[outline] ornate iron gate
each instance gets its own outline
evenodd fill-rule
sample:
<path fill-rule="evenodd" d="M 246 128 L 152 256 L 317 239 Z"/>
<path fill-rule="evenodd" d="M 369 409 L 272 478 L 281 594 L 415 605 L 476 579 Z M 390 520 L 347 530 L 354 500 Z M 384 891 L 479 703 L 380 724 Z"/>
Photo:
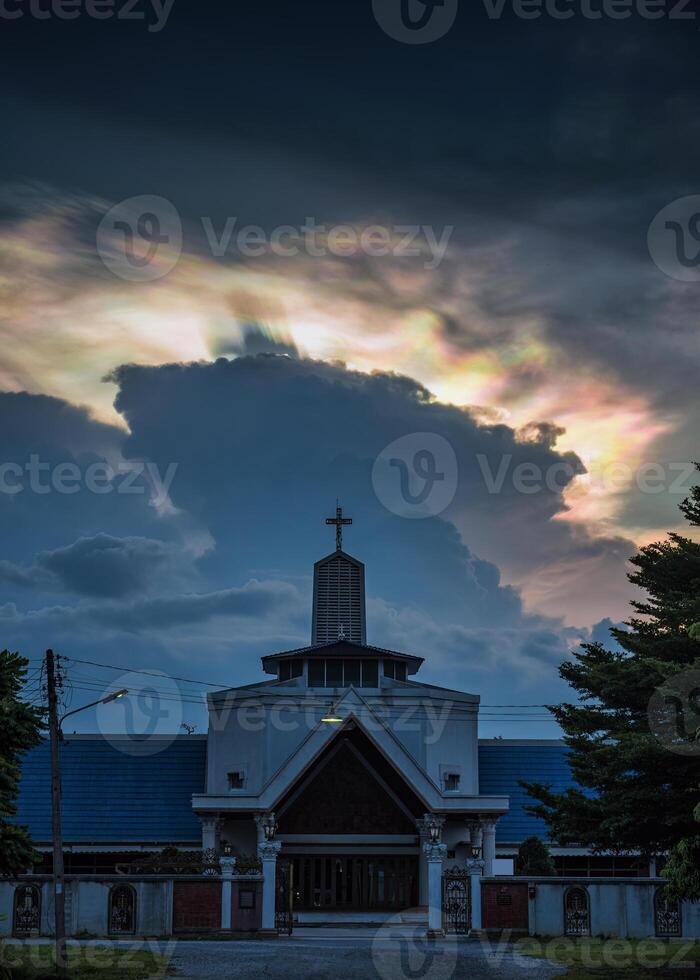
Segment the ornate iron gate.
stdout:
<path fill-rule="evenodd" d="M 276 872 L 276 893 L 275 916 L 275 926 L 278 934 L 284 934 L 291 935 L 293 931 L 293 867 L 290 861 L 278 861 Z"/>
<path fill-rule="evenodd" d="M 655 924 L 655 936 L 660 937 L 682 937 L 682 923 L 680 903 L 669 899 L 665 896 L 663 888 L 659 888 L 655 893 L 654 902 Z"/>
<path fill-rule="evenodd" d="M 35 936 L 39 935 L 40 927 L 41 901 L 41 893 L 39 888 L 33 885 L 25 885 L 17 887 L 14 894 L 13 927 L 12 931 L 14 936 L 19 937 Z"/>
<path fill-rule="evenodd" d="M 445 871 L 442 878 L 442 916 L 443 928 L 446 933 L 461 934 L 467 934 L 471 926 L 471 908 L 470 877 L 467 870 L 456 866 Z"/>
<path fill-rule="evenodd" d="M 581 887 L 572 887 L 566 891 L 564 903 L 564 931 L 566 936 L 586 936 L 590 934 L 590 923 L 589 900 L 587 891 Z"/>

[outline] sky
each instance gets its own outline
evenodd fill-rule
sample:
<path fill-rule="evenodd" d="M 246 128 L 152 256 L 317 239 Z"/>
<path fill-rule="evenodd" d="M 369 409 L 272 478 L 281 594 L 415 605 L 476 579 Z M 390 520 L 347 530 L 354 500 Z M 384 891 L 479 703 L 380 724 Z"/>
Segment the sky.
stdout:
<path fill-rule="evenodd" d="M 261 678 L 259 657 L 309 641 L 312 563 L 333 548 L 332 531 L 323 524 L 339 499 L 354 522 L 344 542 L 367 565 L 368 641 L 426 657 L 419 678 L 483 696 L 482 736 L 556 736 L 541 706 L 567 697 L 556 668 L 583 640 L 609 641 L 608 628 L 629 617 L 628 560 L 640 546 L 681 528 L 678 506 L 694 479 L 690 461 L 698 457 L 698 177 L 698 26 L 693 9 L 649 19 L 638 2 L 620 19 L 592 0 L 559 4 L 572 16 L 521 17 L 517 4 L 449 2 L 431 12 L 427 35 L 401 24 L 398 1 L 137 4 L 99 20 L 81 0 L 66 19 L 55 2 L 5 4 L 0 63 L 4 118 L 0 181 L 0 617 L 4 645 L 30 656 L 33 671 L 49 645 L 67 658 L 67 697 L 75 707 L 141 669 L 157 671 L 154 688 L 180 702 L 176 719 L 206 728 L 201 691 Z M 88 712 L 75 725 L 89 730 L 96 718 Z M 413 21 L 430 10 L 411 0 Z"/>

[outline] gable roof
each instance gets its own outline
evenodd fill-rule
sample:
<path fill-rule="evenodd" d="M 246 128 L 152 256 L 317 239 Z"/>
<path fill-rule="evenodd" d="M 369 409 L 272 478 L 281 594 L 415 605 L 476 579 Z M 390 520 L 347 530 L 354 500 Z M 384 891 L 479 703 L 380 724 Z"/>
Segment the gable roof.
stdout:
<path fill-rule="evenodd" d="M 352 721 L 363 731 L 375 748 L 410 784 L 414 792 L 422 801 L 426 810 L 444 813 L 464 811 L 502 813 L 508 809 L 508 799 L 502 796 L 472 795 L 453 793 L 444 796 L 434 780 L 358 690 L 350 686 L 333 705 L 333 713 L 346 723 Z M 228 813 L 273 810 L 291 785 L 316 762 L 324 749 L 333 739 L 338 730 L 320 720 L 296 747 L 256 794 L 235 796 L 207 793 L 194 797 L 193 806 L 203 814 L 224 809 Z"/>
<path fill-rule="evenodd" d="M 183 736 L 153 738 L 135 741 L 124 736 L 110 736 L 110 741 L 98 735 L 81 736 L 66 736 L 60 747 L 62 778 L 62 821 L 65 843 L 132 843 L 136 844 L 201 843 L 201 823 L 192 809 L 192 795 L 205 789 L 207 736 Z M 17 805 L 17 823 L 27 826 L 35 843 L 51 842 L 51 763 L 49 742 L 45 741 L 24 755 Z M 119 749 L 121 740 L 129 752 Z"/>
<path fill-rule="evenodd" d="M 357 643 L 347 639 L 339 639 L 328 643 L 314 644 L 265 656 L 261 658 L 263 670 L 276 673 L 275 669 L 269 670 L 267 666 L 272 666 L 276 660 L 285 659 L 305 658 L 311 656 L 338 657 L 391 657 L 406 661 L 412 673 L 418 670 L 425 658 L 410 654 L 391 650 L 372 645 Z"/>
<path fill-rule="evenodd" d="M 576 786 L 568 760 L 569 749 L 562 740 L 521 740 L 495 739 L 479 741 L 479 785 L 481 793 L 506 793 L 510 799 L 510 810 L 496 822 L 496 843 L 518 843 L 533 835 L 546 840 L 548 836 L 547 826 L 542 819 L 527 813 L 525 806 L 535 803 L 518 783 L 522 781 L 549 784 L 554 792 L 561 792 Z"/>
<path fill-rule="evenodd" d="M 61 748 L 63 775 L 63 825 L 66 844 L 180 844 L 201 847 L 201 823 L 192 808 L 192 795 L 203 793 L 206 787 L 206 736 L 180 736 L 161 739 L 162 747 L 156 754 L 148 754 L 157 740 L 143 747 L 141 754 L 126 754 L 118 749 L 118 737 L 108 741 L 100 735 L 68 736 Z M 567 759 L 568 750 L 562 741 L 497 740 L 479 742 L 479 782 L 482 795 L 510 796 L 510 810 L 497 821 L 497 843 L 517 844 L 532 834 L 546 838 L 545 822 L 526 813 L 523 806 L 532 802 L 518 784 L 520 779 L 548 783 L 557 791 L 576 786 Z M 51 786 L 50 753 L 47 741 L 24 754 L 15 822 L 27 826 L 36 844 L 45 846 L 51 841 Z M 139 753 L 138 744 L 130 742 L 130 748 Z"/>

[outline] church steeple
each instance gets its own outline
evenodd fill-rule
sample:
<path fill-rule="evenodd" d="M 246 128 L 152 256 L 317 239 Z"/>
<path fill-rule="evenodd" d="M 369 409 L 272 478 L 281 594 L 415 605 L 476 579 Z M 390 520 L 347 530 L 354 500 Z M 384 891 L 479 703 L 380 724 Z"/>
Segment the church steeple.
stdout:
<path fill-rule="evenodd" d="M 341 638 L 357 643 L 366 644 L 364 564 L 342 550 L 342 526 L 352 524 L 352 518 L 343 518 L 342 507 L 336 506 L 336 518 L 326 518 L 326 524 L 336 526 L 336 551 L 316 562 L 314 568 L 312 631 L 312 644 L 333 642 Z"/>

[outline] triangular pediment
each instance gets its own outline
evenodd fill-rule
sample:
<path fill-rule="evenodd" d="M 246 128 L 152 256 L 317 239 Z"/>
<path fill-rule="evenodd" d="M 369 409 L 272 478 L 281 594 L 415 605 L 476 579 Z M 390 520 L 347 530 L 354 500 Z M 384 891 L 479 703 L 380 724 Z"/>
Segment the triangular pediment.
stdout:
<path fill-rule="evenodd" d="M 357 726 L 351 725 L 344 728 L 305 774 L 290 789 L 277 808 L 280 832 L 284 834 L 415 834 L 415 820 L 422 810 L 421 802 L 404 782 L 397 778 Z"/>

